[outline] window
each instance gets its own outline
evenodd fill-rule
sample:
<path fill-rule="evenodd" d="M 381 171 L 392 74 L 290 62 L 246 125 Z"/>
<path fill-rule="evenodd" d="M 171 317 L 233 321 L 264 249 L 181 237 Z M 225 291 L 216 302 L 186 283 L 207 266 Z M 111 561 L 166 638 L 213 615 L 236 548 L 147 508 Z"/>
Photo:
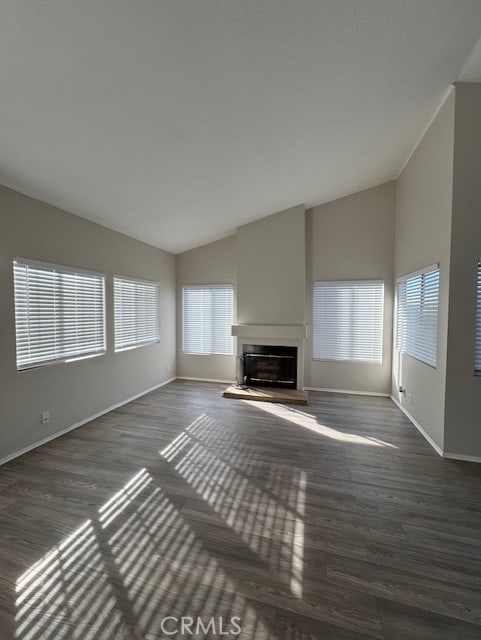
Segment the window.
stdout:
<path fill-rule="evenodd" d="M 313 314 L 313 360 L 376 363 L 382 363 L 383 321 L 383 308 L 384 286 L 382 281 L 348 281 L 344 282 L 315 282 L 314 287 Z"/>
<path fill-rule="evenodd" d="M 159 284 L 154 282 L 114 276 L 113 280 L 114 286 L 114 318 L 115 340 L 115 351 L 120 351 L 159 342 L 160 338 L 159 327 Z"/>
<path fill-rule="evenodd" d="M 436 367 L 437 357 L 437 335 L 438 315 L 439 285 L 440 273 L 437 265 L 405 277 L 398 281 L 397 290 L 396 333 L 396 347 L 399 352 L 409 355 L 431 366 Z"/>
<path fill-rule="evenodd" d="M 105 277 L 101 274 L 55 265 L 40 263 L 17 258 L 13 263 L 14 280 L 17 367 L 20 370 L 63 361 L 105 353 Z"/>
<path fill-rule="evenodd" d="M 231 335 L 231 328 L 233 321 L 233 285 L 210 285 L 208 286 L 189 286 L 183 287 L 183 352 L 190 354 L 210 354 L 233 355 L 233 339 Z"/>
<path fill-rule="evenodd" d="M 476 332 L 475 355 L 475 373 L 477 376 L 481 376 L 481 260 L 479 260 L 477 268 L 477 296 L 476 319 Z"/>

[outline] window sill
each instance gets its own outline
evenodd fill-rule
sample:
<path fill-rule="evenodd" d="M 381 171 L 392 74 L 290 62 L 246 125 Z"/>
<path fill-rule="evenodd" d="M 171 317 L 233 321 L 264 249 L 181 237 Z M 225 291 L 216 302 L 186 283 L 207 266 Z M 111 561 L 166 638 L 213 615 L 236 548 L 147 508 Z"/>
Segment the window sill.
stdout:
<path fill-rule="evenodd" d="M 106 355 L 107 351 L 102 351 L 102 352 L 75 357 L 69 358 L 64 358 L 56 360 L 45 362 L 36 363 L 31 365 L 26 365 L 21 367 L 17 367 L 17 372 L 31 371 L 60 364 L 69 364 L 92 359 Z"/>
<path fill-rule="evenodd" d="M 150 342 L 139 344 L 137 344 L 125 347 L 119 348 L 115 348 L 114 352 L 116 353 L 120 353 L 128 351 L 130 351 L 144 347 L 155 345 L 160 343 L 160 339 L 158 340 L 154 340 Z"/>
<path fill-rule="evenodd" d="M 312 358 L 313 363 L 334 363 L 338 364 L 361 365 L 374 365 L 378 366 L 382 365 L 382 361 L 357 360 L 352 360 L 330 359 Z"/>
<path fill-rule="evenodd" d="M 227 354 L 225 353 L 220 353 L 194 352 L 190 352 L 182 351 L 182 355 L 191 356 L 216 356 L 233 357 L 234 353 Z"/>

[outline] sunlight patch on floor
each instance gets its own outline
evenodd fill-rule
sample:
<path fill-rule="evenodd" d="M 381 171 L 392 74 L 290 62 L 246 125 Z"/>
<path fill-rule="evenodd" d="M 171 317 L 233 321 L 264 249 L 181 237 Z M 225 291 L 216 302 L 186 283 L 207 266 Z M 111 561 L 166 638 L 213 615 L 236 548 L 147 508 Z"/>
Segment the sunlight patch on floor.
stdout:
<path fill-rule="evenodd" d="M 106 574 L 102 556 L 91 520 L 88 520 L 47 553 L 18 578 L 16 585 L 17 598 L 16 603 L 17 608 L 15 637 L 24 640 L 69 640 L 73 639 L 77 640 L 109 640 L 120 631 L 121 615 L 113 589 Z"/>
<path fill-rule="evenodd" d="M 206 548 L 147 470 L 142 468 L 93 515 L 19 576 L 16 582 L 16 622 L 15 637 L 19 640 L 108 640 L 124 637 L 157 637 L 164 632 L 163 621 L 170 617 L 170 628 L 183 617 L 202 620 L 204 626 L 219 629 L 219 619 L 228 629 L 230 620 L 237 619 L 247 637 L 268 637 L 278 640 L 251 602 L 244 597 L 217 559 Z M 169 631 L 169 638 L 180 636 Z"/>
<path fill-rule="evenodd" d="M 203 413 L 159 453 L 161 456 L 173 465 L 176 471 L 183 477 L 220 517 L 243 541 L 262 560 L 286 583 L 290 585 L 292 594 L 300 599 L 303 589 L 304 524 L 302 517 L 305 507 L 307 476 L 304 470 L 265 464 L 265 489 L 260 488 L 261 478 L 251 477 L 253 471 L 250 464 L 255 457 L 252 452 L 249 460 L 240 460 L 237 456 L 216 454 L 209 445 L 209 441 L 219 447 L 219 439 L 226 435 L 222 425 Z M 276 497 L 282 488 L 285 494 L 286 473 L 287 474 L 289 501 Z M 293 499 L 295 506 L 294 510 L 288 505 Z"/>
<path fill-rule="evenodd" d="M 254 408 L 307 429 L 317 434 L 342 443 L 366 445 L 378 447 L 384 447 L 397 449 L 397 446 L 374 437 L 348 433 L 329 427 L 318 422 L 315 416 L 291 407 L 284 405 L 269 403 L 260 403 L 253 401 L 243 400 L 243 402 Z"/>

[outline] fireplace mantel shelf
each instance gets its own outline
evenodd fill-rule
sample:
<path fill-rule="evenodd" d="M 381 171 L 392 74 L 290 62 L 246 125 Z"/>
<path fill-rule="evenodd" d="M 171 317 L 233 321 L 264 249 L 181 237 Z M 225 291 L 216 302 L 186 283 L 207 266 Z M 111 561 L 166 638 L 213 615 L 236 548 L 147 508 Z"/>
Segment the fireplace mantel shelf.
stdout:
<path fill-rule="evenodd" d="M 232 326 L 231 332 L 233 336 L 244 338 L 268 338 L 275 339 L 298 340 L 304 340 L 307 335 L 306 325 L 278 325 L 256 324 L 237 324 Z"/>

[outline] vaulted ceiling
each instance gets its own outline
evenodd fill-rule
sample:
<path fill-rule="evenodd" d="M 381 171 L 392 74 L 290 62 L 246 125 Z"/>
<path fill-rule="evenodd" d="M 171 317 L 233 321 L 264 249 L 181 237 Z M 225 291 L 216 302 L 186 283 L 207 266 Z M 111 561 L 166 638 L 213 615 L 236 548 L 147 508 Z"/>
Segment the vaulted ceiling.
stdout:
<path fill-rule="evenodd" d="M 481 1 L 475 0 L 84 0 L 3 0 L 0 4 L 0 183 L 176 253 L 225 235 L 241 224 L 299 203 L 318 204 L 396 177 L 452 82 L 460 78 L 479 79 L 481 52 L 475 48 L 481 29 Z"/>

